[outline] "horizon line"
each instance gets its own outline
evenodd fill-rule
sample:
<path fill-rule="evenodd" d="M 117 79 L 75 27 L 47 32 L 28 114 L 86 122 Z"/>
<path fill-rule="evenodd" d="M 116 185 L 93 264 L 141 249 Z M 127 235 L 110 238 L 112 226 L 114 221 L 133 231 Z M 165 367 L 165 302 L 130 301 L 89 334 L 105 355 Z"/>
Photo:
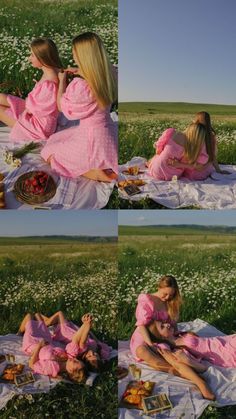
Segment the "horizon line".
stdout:
<path fill-rule="evenodd" d="M 161 101 L 155 100 L 157 101 L 151 100 L 122 100 L 124 101 L 119 101 L 119 104 L 126 103 L 171 103 L 190 104 L 199 105 L 203 104 L 205 105 L 224 106 L 236 106 L 236 104 L 230 104 L 218 103 L 200 102 L 179 101 Z"/>

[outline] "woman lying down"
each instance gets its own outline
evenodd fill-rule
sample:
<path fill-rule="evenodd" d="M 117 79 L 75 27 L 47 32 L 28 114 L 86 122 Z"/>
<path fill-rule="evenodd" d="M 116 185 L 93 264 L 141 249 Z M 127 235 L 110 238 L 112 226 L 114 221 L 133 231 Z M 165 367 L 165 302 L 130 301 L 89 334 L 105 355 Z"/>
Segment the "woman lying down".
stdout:
<path fill-rule="evenodd" d="M 205 382 L 201 374 L 207 370 L 209 363 L 213 365 L 227 368 L 236 367 L 236 334 L 227 336 L 205 337 L 200 337 L 191 332 L 176 332 L 174 326 L 169 322 L 165 322 L 154 320 L 147 326 L 152 343 L 152 346 L 149 345 L 150 357 L 146 361 L 153 369 L 169 372 L 187 379 L 193 383 L 198 387 L 204 398 L 211 400 L 215 400 L 215 396 Z M 138 326 L 132 336 L 130 345 L 132 353 L 137 361 L 142 361 L 140 347 L 141 349 L 144 341 Z"/>
<path fill-rule="evenodd" d="M 30 313 L 25 316 L 20 326 L 18 333 L 23 335 L 22 351 L 30 356 L 29 362 L 29 366 L 34 372 L 55 378 L 66 372 L 70 380 L 77 382 L 85 382 L 88 375 L 89 371 L 97 372 L 101 371 L 104 362 L 108 360 L 112 348 L 106 344 L 99 341 L 91 331 L 92 323 L 93 319 L 91 314 L 85 314 L 82 318 L 82 326 L 79 327 L 66 319 L 61 310 L 50 317 L 38 313 L 33 316 Z M 52 335 L 49 329 L 51 325 L 55 325 Z"/>

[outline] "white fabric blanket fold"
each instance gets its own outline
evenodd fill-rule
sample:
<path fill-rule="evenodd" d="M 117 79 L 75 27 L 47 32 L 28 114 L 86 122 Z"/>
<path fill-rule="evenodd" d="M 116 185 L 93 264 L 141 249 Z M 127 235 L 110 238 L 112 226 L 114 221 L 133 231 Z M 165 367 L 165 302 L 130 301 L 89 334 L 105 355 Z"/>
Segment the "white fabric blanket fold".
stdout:
<path fill-rule="evenodd" d="M 56 385 L 56 381 L 53 383 L 47 376 L 36 374 L 36 381 L 21 387 L 18 387 L 12 384 L 0 383 L 0 410 L 6 405 L 8 401 L 16 395 L 27 393 L 36 393 L 49 392 L 50 389 Z M 9 335 L 0 336 L 0 354 L 15 354 L 15 363 L 21 363 L 25 365 L 24 372 L 29 370 L 28 363 L 29 357 L 27 356 L 20 350 L 22 342 L 22 338 L 16 335 L 12 334 L 7 334 Z M 8 363 L 6 362 L 0 364 L 1 372 L 4 368 L 4 366 Z"/>
<path fill-rule="evenodd" d="M 106 206 L 108 202 L 114 186 L 114 182 L 110 183 L 92 181 L 81 176 L 77 179 L 73 179 L 57 176 L 43 160 L 40 156 L 39 152 L 35 153 L 30 153 L 23 157 L 21 167 L 13 170 L 4 162 L 3 153 L 4 149 L 8 148 L 9 150 L 19 148 L 25 144 L 21 143 L 16 143 L 10 142 L 8 137 L 9 133 L 9 128 L 0 126 L 0 172 L 4 174 L 6 209 L 20 209 L 25 210 L 34 208 L 33 206 L 21 203 L 15 199 L 15 197 L 12 191 L 16 179 L 22 174 L 28 171 L 37 170 L 44 170 L 51 174 L 57 185 L 57 191 L 54 197 L 49 201 L 37 206 L 49 209 L 100 209 Z"/>
<path fill-rule="evenodd" d="M 236 209 L 236 166 L 228 165 L 219 165 L 223 169 L 227 170 L 232 173 L 228 175 L 224 175 L 214 172 L 210 177 L 203 181 L 190 181 L 185 178 L 175 181 L 158 181 L 147 175 L 147 169 L 145 165 L 147 159 L 140 157 L 135 157 L 127 163 L 119 166 L 119 181 L 127 179 L 142 179 L 147 183 L 140 187 L 142 193 L 131 196 L 129 196 L 119 188 L 119 196 L 123 199 L 127 199 L 133 201 L 138 201 L 145 198 L 150 198 L 155 202 L 172 209 L 194 206 L 204 209 Z M 139 166 L 144 173 L 137 176 L 132 176 L 124 175 L 123 171 L 132 166 Z"/>
<path fill-rule="evenodd" d="M 51 378 L 47 376 L 39 374 L 34 374 L 36 378 L 35 382 L 21 387 L 17 387 L 16 385 L 0 382 L 0 410 L 6 406 L 7 402 L 11 399 L 16 395 L 27 393 L 31 394 L 36 393 L 48 392 L 59 383 L 60 380 Z M 21 351 L 22 341 L 22 337 L 14 334 L 9 334 L 7 335 L 0 336 L 0 354 L 13 354 L 15 357 L 15 362 L 25 364 L 24 371 L 30 370 L 28 366 L 29 357 Z M 90 373 L 85 384 L 92 387 L 94 381 L 98 374 L 94 373 Z M 110 359 L 111 359 L 117 356 L 117 350 L 113 349 L 110 354 Z M 0 364 L 0 375 L 8 362 L 4 362 Z"/>
<path fill-rule="evenodd" d="M 187 380 L 164 373 L 155 371 L 143 363 L 138 363 L 142 370 L 141 380 L 148 380 L 156 382 L 153 394 L 164 392 L 168 394 L 174 406 L 173 409 L 152 416 L 152 417 L 164 419 L 169 418 L 177 418 L 184 417 L 189 419 L 199 418 L 206 407 L 210 404 L 217 406 L 236 405 L 236 368 L 226 368 L 210 366 L 207 371 L 203 374 L 204 378 L 207 382 L 212 390 L 216 395 L 217 401 L 213 402 L 203 399 L 198 389 Z M 206 322 L 199 319 L 197 319 L 192 322 L 178 324 L 179 330 L 192 330 L 200 336 L 218 336 L 224 334 Z M 130 352 L 129 345 L 129 341 L 119 341 L 118 354 L 119 365 L 126 367 L 132 363 L 137 363 Z M 121 408 L 119 411 L 119 419 L 136 419 L 141 417 L 146 418 L 150 417 L 135 409 L 130 410 Z M 129 375 L 124 379 L 119 381 L 119 400 L 125 390 L 127 383 L 133 378 Z"/>

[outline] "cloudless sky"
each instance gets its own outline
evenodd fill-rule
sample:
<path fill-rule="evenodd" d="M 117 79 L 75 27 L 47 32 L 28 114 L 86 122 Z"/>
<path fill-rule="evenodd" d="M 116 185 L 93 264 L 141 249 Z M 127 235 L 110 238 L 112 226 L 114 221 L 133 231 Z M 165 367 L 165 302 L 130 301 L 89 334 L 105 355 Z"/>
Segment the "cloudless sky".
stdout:
<path fill-rule="evenodd" d="M 137 226 L 152 225 L 162 225 L 185 224 L 212 225 L 236 226 L 236 211 L 226 211 L 222 210 L 218 211 L 210 210 L 181 210 L 176 211 L 166 210 L 161 210 L 157 211 L 153 210 L 122 210 L 124 211 L 119 211 L 118 216 L 119 225 L 133 225 Z"/>
<path fill-rule="evenodd" d="M 85 211 L 44 211 L 12 211 L 0 211 L 0 236 L 54 235 L 76 235 L 109 236 L 117 236 L 117 211 L 115 210 L 95 211 L 97 210 Z"/>
<path fill-rule="evenodd" d="M 119 0 L 119 101 L 162 101 L 228 104 L 236 104 L 236 0 Z"/>

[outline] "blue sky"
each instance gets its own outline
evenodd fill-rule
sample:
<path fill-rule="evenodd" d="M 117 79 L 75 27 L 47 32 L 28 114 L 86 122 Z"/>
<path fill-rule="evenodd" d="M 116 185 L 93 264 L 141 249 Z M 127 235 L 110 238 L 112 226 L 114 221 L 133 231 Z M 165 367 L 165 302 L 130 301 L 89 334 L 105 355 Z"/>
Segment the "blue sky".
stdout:
<path fill-rule="evenodd" d="M 12 211 L 0 211 L 0 236 L 15 236 L 38 235 L 81 235 L 104 236 L 117 236 L 117 211 L 115 210 L 95 211 L 97 210 L 85 211 L 25 211 L 25 212 L 10 210 Z"/>
<path fill-rule="evenodd" d="M 179 211 L 167 210 L 122 210 L 124 211 L 119 211 L 118 216 L 119 225 L 133 225 L 137 226 L 152 225 L 162 225 L 185 224 L 211 225 L 215 225 L 236 226 L 236 211 L 219 211 L 209 210 L 211 211 L 203 210 L 177 210 Z"/>
<path fill-rule="evenodd" d="M 229 104 L 236 104 L 236 0 L 119 0 L 119 101 L 162 101 Z"/>

